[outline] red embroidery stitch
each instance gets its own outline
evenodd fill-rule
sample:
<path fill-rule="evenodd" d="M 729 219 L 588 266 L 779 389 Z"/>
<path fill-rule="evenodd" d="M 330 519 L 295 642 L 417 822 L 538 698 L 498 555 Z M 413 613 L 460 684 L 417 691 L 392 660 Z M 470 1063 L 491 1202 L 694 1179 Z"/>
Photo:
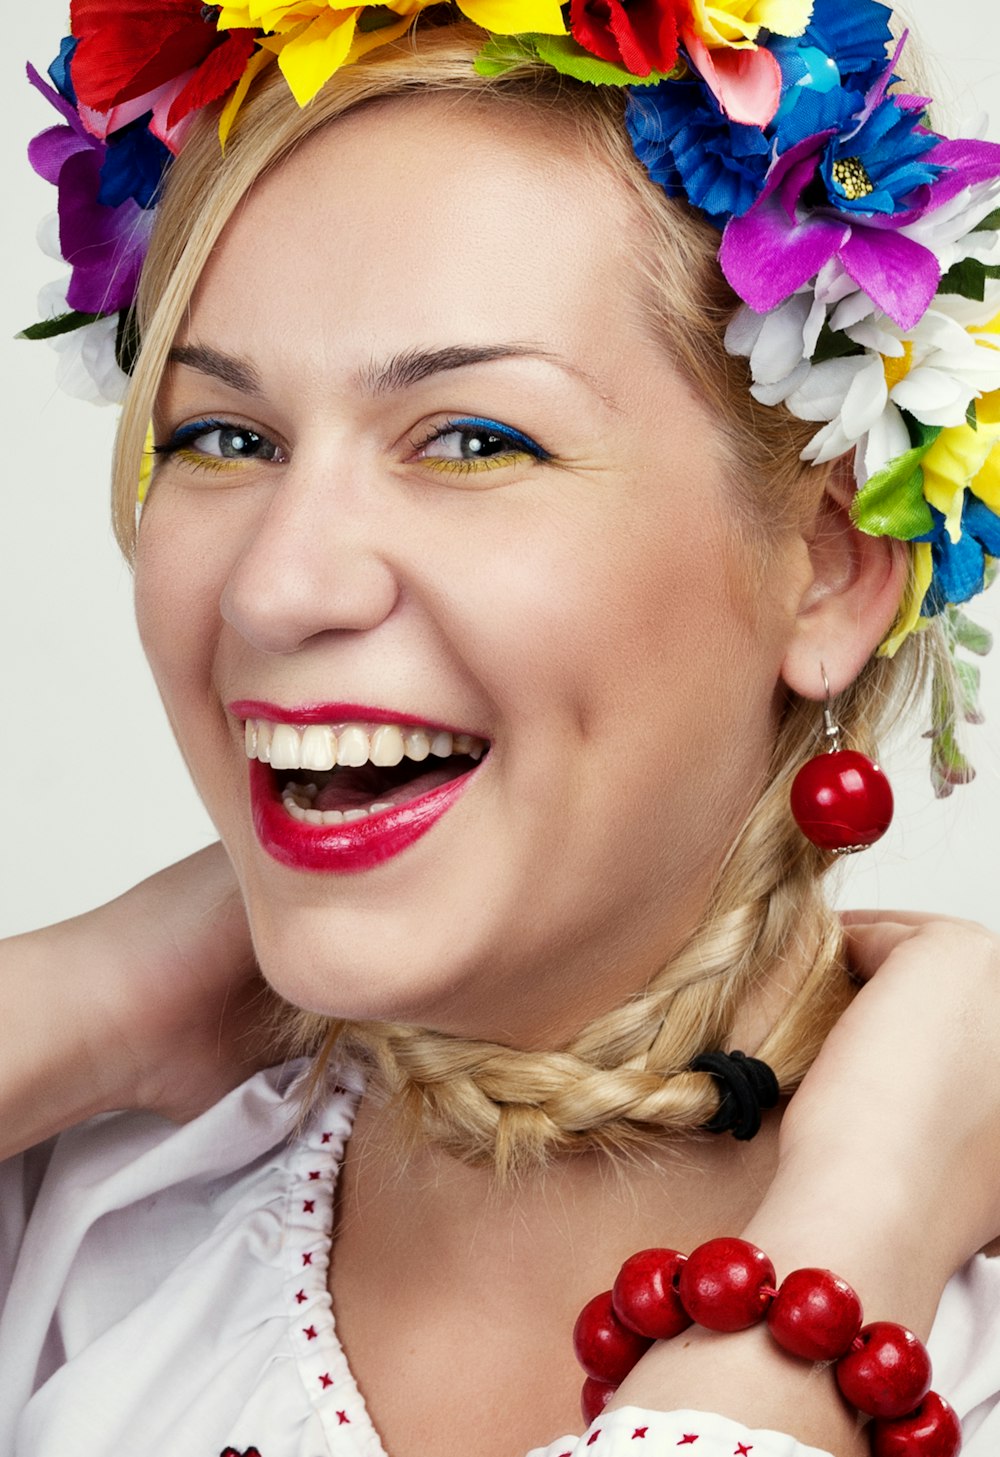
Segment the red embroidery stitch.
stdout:
<path fill-rule="evenodd" d="M 647 1436 L 648 1429 L 647 1425 L 642 1427 L 637 1427 L 632 1434 L 632 1439 L 643 1439 Z"/>
<path fill-rule="evenodd" d="M 303 1212 L 308 1214 L 315 1213 L 315 1200 L 305 1200 L 303 1204 Z"/>
<path fill-rule="evenodd" d="M 312 1266 L 312 1253 L 307 1253 L 302 1254 L 302 1260 L 303 1266 Z"/>
<path fill-rule="evenodd" d="M 748 1457 L 749 1452 L 752 1450 L 753 1444 L 748 1444 L 738 1443 L 734 1456 L 735 1457 Z"/>
<path fill-rule="evenodd" d="M 333 1136 L 331 1132 L 324 1132 L 321 1138 L 321 1142 L 325 1145 L 330 1143 Z"/>
<path fill-rule="evenodd" d="M 321 1176 L 320 1170 L 310 1171 L 308 1177 L 310 1181 L 318 1181 Z"/>
<path fill-rule="evenodd" d="M 593 1445 L 597 1440 L 600 1435 L 600 1429 L 598 1429 L 590 1436 L 588 1440 L 587 1445 Z"/>
<path fill-rule="evenodd" d="M 675 1445 L 681 1445 L 692 1444 L 698 1440 L 698 1434 L 684 1434 L 681 1440 Z"/>
<path fill-rule="evenodd" d="M 309 1341 L 318 1337 L 315 1327 L 311 1325 L 309 1328 L 303 1328 L 303 1333 Z"/>
<path fill-rule="evenodd" d="M 319 1378 L 323 1389 L 326 1389 L 333 1385 L 332 1377 L 327 1373 L 322 1373 Z"/>
<path fill-rule="evenodd" d="M 308 1298 L 304 1290 L 301 1290 L 296 1293 L 295 1299 L 298 1304 L 305 1303 Z"/>
<path fill-rule="evenodd" d="M 232 1446 L 228 1446 L 220 1455 L 220 1457 L 261 1457 L 258 1448 L 254 1446 L 248 1448 L 242 1453 Z"/>
<path fill-rule="evenodd" d="M 350 1424 L 350 1420 L 345 1411 L 337 1411 L 338 1424 Z"/>

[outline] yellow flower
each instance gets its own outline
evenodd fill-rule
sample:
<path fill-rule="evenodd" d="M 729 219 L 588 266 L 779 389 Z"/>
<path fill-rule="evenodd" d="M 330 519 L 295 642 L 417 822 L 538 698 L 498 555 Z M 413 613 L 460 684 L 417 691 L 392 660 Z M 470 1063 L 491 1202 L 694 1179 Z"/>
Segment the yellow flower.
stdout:
<path fill-rule="evenodd" d="M 803 34 L 812 16 L 814 0 L 692 0 L 692 28 L 708 48 L 726 47 L 752 50 L 762 27 L 781 36 L 799 36 Z"/>
<path fill-rule="evenodd" d="M 137 500 L 140 505 L 144 503 L 150 486 L 155 458 L 155 441 L 153 425 L 151 421 L 147 429 L 141 458 L 137 494 Z"/>
<path fill-rule="evenodd" d="M 952 542 L 960 540 L 962 529 L 962 513 L 966 487 L 993 512 L 1000 515 L 1000 390 L 979 398 L 976 407 L 977 429 L 967 424 L 943 430 L 931 446 L 923 460 L 924 494 L 928 502 L 945 516 L 948 534 Z"/>
<path fill-rule="evenodd" d="M 372 30 L 359 29 L 358 20 L 369 6 L 336 6 L 325 0 L 297 0 L 276 4 L 269 0 L 244 0 L 240 3 L 223 4 L 217 22 L 219 29 L 256 28 L 270 33 L 260 42 L 265 51 L 276 54 L 282 71 L 299 106 L 305 106 L 341 66 L 353 62 L 369 50 L 396 39 L 408 28 L 414 15 L 434 0 L 388 0 L 382 9 L 396 13 L 401 19 Z M 459 0 L 459 7 L 467 17 L 485 29 L 502 35 L 535 32 L 561 35 L 566 33 L 558 0 Z M 229 128 L 247 88 L 241 86 L 225 117 L 225 131 Z M 266 58 L 258 62 L 255 71 L 266 63 Z"/>
<path fill-rule="evenodd" d="M 923 458 L 924 494 L 929 503 L 944 515 L 946 528 L 952 542 L 958 542 L 962 533 L 962 514 L 967 488 L 994 513 L 1000 515 L 1000 390 L 979 398 L 977 405 L 977 429 L 967 425 L 943 429 Z M 880 649 L 882 655 L 893 657 L 910 633 L 925 627 L 928 621 L 920 616 L 920 609 L 931 584 L 933 573 L 932 549 L 930 543 L 914 543 L 910 579 L 897 621 L 890 636 Z"/>
<path fill-rule="evenodd" d="M 896 622 L 890 635 L 879 649 L 879 655 L 893 658 L 910 634 L 925 627 L 930 619 L 921 618 L 921 608 L 931 584 L 933 576 L 932 548 L 929 543 L 915 543 L 912 552 L 910 576 Z"/>

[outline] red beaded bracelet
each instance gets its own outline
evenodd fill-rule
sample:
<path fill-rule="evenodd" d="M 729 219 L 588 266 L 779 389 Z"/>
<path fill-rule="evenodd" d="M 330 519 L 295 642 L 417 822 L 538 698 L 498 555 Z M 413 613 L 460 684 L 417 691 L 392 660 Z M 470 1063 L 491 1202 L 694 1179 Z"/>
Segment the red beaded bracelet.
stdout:
<path fill-rule="evenodd" d="M 623 1264 L 612 1290 L 599 1294 L 584 1307 L 574 1329 L 574 1351 L 587 1376 L 582 1395 L 583 1418 L 591 1423 L 654 1340 L 668 1339 L 695 1323 L 713 1331 L 732 1332 L 746 1329 L 765 1319 L 773 1339 L 786 1351 L 814 1362 L 832 1362 L 840 1391 L 858 1410 L 875 1419 L 870 1430 L 873 1457 L 956 1457 L 961 1447 L 961 1428 L 952 1407 L 931 1389 L 931 1363 L 924 1344 L 907 1328 L 883 1321 L 864 1325 L 860 1299 L 847 1283 L 825 1268 L 796 1269 L 776 1288 L 774 1265 L 758 1247 L 738 1238 L 718 1238 L 701 1245 L 688 1257 L 669 1249 L 648 1249 L 635 1254 Z"/>

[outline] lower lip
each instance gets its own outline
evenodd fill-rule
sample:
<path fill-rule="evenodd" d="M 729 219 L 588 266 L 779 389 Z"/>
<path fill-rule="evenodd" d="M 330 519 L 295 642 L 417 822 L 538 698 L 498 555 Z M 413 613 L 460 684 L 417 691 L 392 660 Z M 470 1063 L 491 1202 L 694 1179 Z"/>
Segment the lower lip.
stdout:
<path fill-rule="evenodd" d="M 430 830 L 463 793 L 476 771 L 470 772 L 408 802 L 365 819 L 321 827 L 302 822 L 287 813 L 278 794 L 273 772 L 257 759 L 248 761 L 253 824 L 260 845 L 274 860 L 293 869 L 330 873 L 354 873 L 371 869 L 397 856 Z"/>

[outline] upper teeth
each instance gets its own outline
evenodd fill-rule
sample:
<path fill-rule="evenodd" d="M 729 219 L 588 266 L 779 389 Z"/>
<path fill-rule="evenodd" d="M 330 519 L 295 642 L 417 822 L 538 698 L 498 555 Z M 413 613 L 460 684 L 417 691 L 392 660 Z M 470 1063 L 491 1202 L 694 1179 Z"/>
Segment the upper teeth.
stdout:
<path fill-rule="evenodd" d="M 297 726 L 250 719 L 245 724 L 246 755 L 283 770 L 300 769 L 327 771 L 337 766 L 360 767 L 369 762 L 380 767 L 396 766 L 404 757 L 421 762 L 430 755 L 445 759 L 454 753 L 480 759 L 487 746 L 483 739 L 466 734 L 457 734 L 417 725 L 380 724 L 372 728 L 359 724 Z"/>

